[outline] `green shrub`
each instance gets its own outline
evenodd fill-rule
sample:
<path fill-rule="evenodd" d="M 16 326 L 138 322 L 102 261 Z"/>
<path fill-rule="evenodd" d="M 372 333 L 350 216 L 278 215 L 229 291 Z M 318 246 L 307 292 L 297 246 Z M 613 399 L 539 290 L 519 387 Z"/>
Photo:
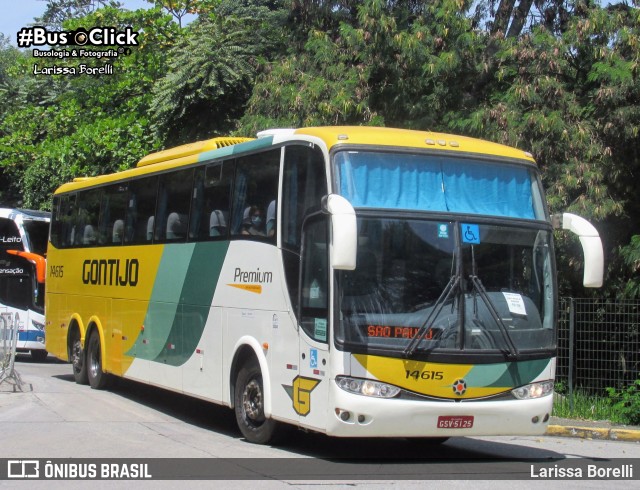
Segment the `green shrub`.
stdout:
<path fill-rule="evenodd" d="M 640 378 L 624 389 L 617 390 L 616 388 L 607 388 L 607 392 L 609 397 L 609 402 L 615 412 L 623 423 L 634 425 L 640 425 Z"/>

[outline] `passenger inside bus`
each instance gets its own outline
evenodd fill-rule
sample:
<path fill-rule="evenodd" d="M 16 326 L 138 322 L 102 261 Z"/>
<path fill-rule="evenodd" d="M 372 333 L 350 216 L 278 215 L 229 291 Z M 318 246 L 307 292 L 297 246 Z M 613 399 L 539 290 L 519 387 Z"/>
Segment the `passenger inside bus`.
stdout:
<path fill-rule="evenodd" d="M 271 237 L 275 236 L 276 230 L 276 201 L 272 200 L 269 205 L 267 210 L 266 221 L 266 236 Z"/>
<path fill-rule="evenodd" d="M 261 210 L 258 206 L 251 206 L 247 208 L 246 207 L 243 218 L 242 233 L 243 235 L 262 236 L 266 236 L 263 226 L 264 224 L 263 214 Z"/>
<path fill-rule="evenodd" d="M 221 236 L 225 236 L 226 234 L 227 225 L 226 224 L 227 220 L 222 210 L 213 210 L 210 215 L 209 232 L 209 236 L 212 237 Z"/>

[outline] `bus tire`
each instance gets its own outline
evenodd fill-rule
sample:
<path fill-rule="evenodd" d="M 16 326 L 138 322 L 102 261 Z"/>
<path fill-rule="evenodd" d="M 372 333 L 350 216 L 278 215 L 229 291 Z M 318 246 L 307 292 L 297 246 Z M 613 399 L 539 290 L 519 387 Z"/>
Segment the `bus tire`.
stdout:
<path fill-rule="evenodd" d="M 84 385 L 88 384 L 87 365 L 85 352 L 82 346 L 81 339 L 77 335 L 71 342 L 71 360 L 74 378 L 76 383 Z"/>
<path fill-rule="evenodd" d="M 33 360 L 37 362 L 43 362 L 47 359 L 48 353 L 46 350 L 38 350 L 32 349 L 31 351 L 30 349 L 30 354 Z"/>
<path fill-rule="evenodd" d="M 256 363 L 252 362 L 245 365 L 240 369 L 236 378 L 234 400 L 234 409 L 237 423 L 241 432 L 248 442 L 259 444 L 265 444 L 273 440 L 278 424 L 275 420 L 266 418 L 264 411 L 264 394 L 262 372 Z"/>
<path fill-rule="evenodd" d="M 87 345 L 86 360 L 86 370 L 89 384 L 91 388 L 99 390 L 103 389 L 108 385 L 109 375 L 102 370 L 101 355 L 101 346 L 99 333 L 97 330 L 93 330 L 90 335 Z"/>

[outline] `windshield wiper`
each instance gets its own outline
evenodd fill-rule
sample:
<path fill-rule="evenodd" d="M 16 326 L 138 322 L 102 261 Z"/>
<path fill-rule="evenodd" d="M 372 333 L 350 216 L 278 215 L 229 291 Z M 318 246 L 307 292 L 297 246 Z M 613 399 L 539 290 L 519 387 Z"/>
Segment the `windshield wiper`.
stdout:
<path fill-rule="evenodd" d="M 431 312 L 428 316 L 426 320 L 418 330 L 404 350 L 403 355 L 408 358 L 412 356 L 415 352 L 419 344 L 430 327 L 433 319 L 437 318 L 440 313 L 452 295 L 453 292 L 457 289 L 460 282 L 460 275 L 456 273 L 457 274 L 452 275 L 449 281 L 443 290 L 439 298 L 435 303 Z"/>
<path fill-rule="evenodd" d="M 477 266 L 474 247 L 471 247 L 472 269 L 472 273 L 469 277 L 475 291 L 479 293 L 491 316 L 498 326 L 507 345 L 509 352 L 507 357 L 516 358 L 518 354 L 518 351 L 508 331 L 506 326 L 500 317 L 494 304 L 489 297 L 485 288 L 477 275 Z"/>
<path fill-rule="evenodd" d="M 485 288 L 477 275 L 470 275 L 469 278 L 475 291 L 477 291 L 485 304 L 491 316 L 498 326 L 501 332 L 509 351 L 509 357 L 516 358 L 518 354 L 518 351 L 510 335 L 506 326 L 500 317 L 492 301 L 489 297 Z"/>

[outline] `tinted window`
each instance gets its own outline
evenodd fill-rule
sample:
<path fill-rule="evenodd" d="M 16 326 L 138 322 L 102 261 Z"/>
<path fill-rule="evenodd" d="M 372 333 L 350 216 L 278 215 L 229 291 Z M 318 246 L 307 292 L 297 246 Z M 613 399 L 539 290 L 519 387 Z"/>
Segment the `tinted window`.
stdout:
<path fill-rule="evenodd" d="M 2 304 L 24 310 L 29 309 L 32 301 L 32 294 L 31 281 L 30 277 L 25 275 L 15 276 L 10 276 L 0 275 L 0 301 Z"/>
<path fill-rule="evenodd" d="M 75 226 L 76 194 L 55 197 L 53 200 L 53 210 L 51 230 L 51 242 L 57 248 L 61 248 L 68 247 L 72 245 L 75 232 Z"/>
<path fill-rule="evenodd" d="M 236 177 L 233 199 L 232 234 L 239 236 L 259 238 L 263 237 L 267 238 L 267 221 L 275 218 L 276 200 L 278 192 L 279 166 L 281 150 L 277 149 L 262 153 L 248 156 L 237 160 Z M 270 227 L 270 238 L 275 239 L 274 227 Z"/>
<path fill-rule="evenodd" d="M 323 215 L 306 222 L 304 237 L 304 246 L 302 263 L 301 302 L 301 310 L 300 325 L 307 335 L 315 340 L 322 342 L 328 342 L 327 320 L 328 316 L 328 299 L 329 295 L 328 284 L 329 275 L 327 230 L 328 226 L 327 220 Z"/>
<path fill-rule="evenodd" d="M 23 225 L 29 241 L 32 252 L 42 256 L 46 256 L 47 241 L 49 233 L 49 223 L 43 221 L 29 220 L 24 220 Z"/>
<path fill-rule="evenodd" d="M 184 241 L 187 236 L 189 217 L 190 199 L 193 181 L 193 169 L 188 169 L 161 175 L 159 179 L 159 185 L 155 225 L 154 241 Z"/>
<path fill-rule="evenodd" d="M 151 243 L 153 239 L 153 234 L 155 219 L 156 197 L 158 182 L 158 177 L 150 177 L 136 180 L 129 182 L 129 196 L 125 224 L 125 243 L 132 244 L 138 244 Z"/>
<path fill-rule="evenodd" d="M 0 252 L 9 249 L 23 250 L 23 246 L 17 225 L 12 220 L 4 218 L 0 218 Z"/>
<path fill-rule="evenodd" d="M 189 233 L 189 240 L 207 240 L 222 237 L 226 237 L 228 233 L 231 186 L 234 166 L 232 161 L 219 162 L 196 169 L 195 173 Z"/>
<path fill-rule="evenodd" d="M 128 190 L 128 186 L 125 182 L 104 188 L 102 199 L 100 225 L 100 235 L 101 239 L 100 243 L 106 245 L 122 244 L 124 236 L 124 225 L 127 206 Z"/>
<path fill-rule="evenodd" d="M 324 159 L 321 151 L 316 148 L 295 145 L 285 147 L 283 185 L 282 222 L 282 235 L 283 257 L 286 279 L 293 310 L 297 312 L 300 263 L 299 255 L 301 244 L 302 221 L 310 210 L 318 210 L 322 197 L 327 194 Z"/>
<path fill-rule="evenodd" d="M 80 192 L 77 196 L 77 213 L 75 219 L 75 224 L 72 235 L 72 244 L 79 246 L 94 246 L 100 243 L 102 239 L 99 235 L 99 225 L 100 205 L 102 189 L 93 189 L 95 190 Z"/>

